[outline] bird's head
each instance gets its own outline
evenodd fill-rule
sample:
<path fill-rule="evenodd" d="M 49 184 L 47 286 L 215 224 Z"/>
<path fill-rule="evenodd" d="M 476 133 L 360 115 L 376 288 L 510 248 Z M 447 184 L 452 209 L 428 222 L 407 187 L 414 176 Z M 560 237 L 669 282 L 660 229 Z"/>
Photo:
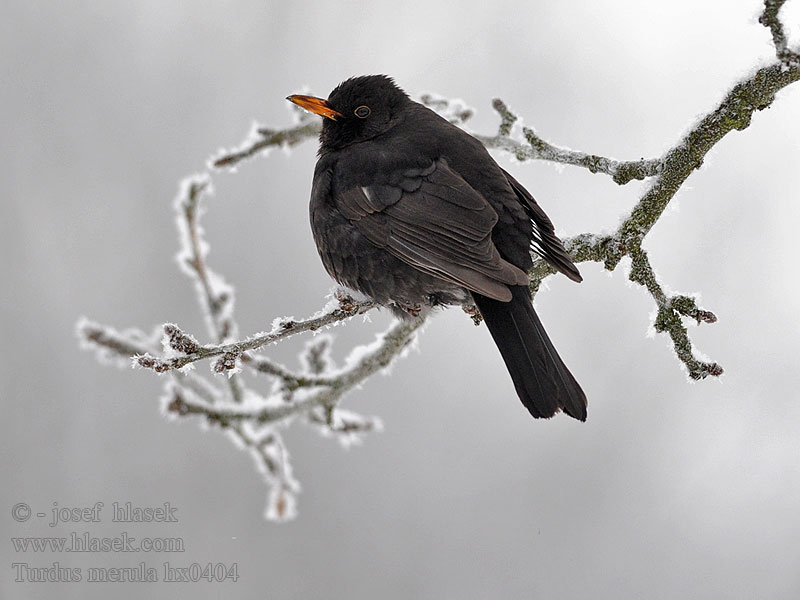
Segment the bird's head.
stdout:
<path fill-rule="evenodd" d="M 327 100 L 311 96 L 297 95 L 288 96 L 288 100 L 315 114 L 325 117 L 320 138 L 322 149 L 335 149 L 371 139 L 389 130 L 400 120 L 403 107 L 410 101 L 406 93 L 396 85 L 390 77 L 383 75 L 370 75 L 350 78 L 337 86 L 329 95 Z"/>

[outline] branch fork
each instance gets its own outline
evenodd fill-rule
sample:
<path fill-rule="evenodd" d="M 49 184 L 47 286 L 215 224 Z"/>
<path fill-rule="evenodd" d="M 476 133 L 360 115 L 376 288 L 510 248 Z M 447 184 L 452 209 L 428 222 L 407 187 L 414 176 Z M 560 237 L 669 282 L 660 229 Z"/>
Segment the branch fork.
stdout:
<path fill-rule="evenodd" d="M 153 336 L 136 329 L 121 332 L 82 318 L 76 327 L 83 346 L 95 350 L 100 360 L 134 364 L 165 376 L 164 413 L 173 418 L 197 418 L 230 436 L 234 444 L 250 453 L 269 487 L 266 518 L 281 521 L 295 517 L 299 490 L 281 434 L 281 427 L 296 419 L 345 444 L 358 443 L 365 434 L 381 430 L 381 421 L 340 408 L 341 397 L 404 354 L 425 321 L 424 317 L 394 322 L 371 343 L 355 348 L 340 369 L 331 360 L 332 338 L 324 333 L 310 340 L 301 358 L 302 368 L 294 371 L 256 351 L 295 335 L 319 331 L 377 308 L 372 300 L 357 300 L 339 291 L 325 308 L 307 319 L 275 319 L 270 330 L 237 340 L 233 288 L 207 265 L 208 248 L 200 223 L 203 199 L 212 193 L 210 172 L 188 177 L 182 184 L 175 205 L 181 242 L 178 264 L 194 283 L 212 343 L 201 344 L 196 337 L 167 322 Z M 621 186 L 635 180 L 649 180 L 649 186 L 616 230 L 609 233 L 583 233 L 563 240 L 575 262 L 596 262 L 613 271 L 626 256 L 630 259 L 629 279 L 646 290 L 657 308 L 653 328 L 669 336 L 676 355 L 693 380 L 723 374 L 722 366 L 696 357 L 684 322 L 716 323 L 715 313 L 699 307 L 692 296 L 666 293 L 643 246 L 646 237 L 684 181 L 700 166 L 709 150 L 731 131 L 747 129 L 755 112 L 771 105 L 778 91 L 800 79 L 800 51 L 790 47 L 778 13 L 786 0 L 766 0 L 759 20 L 770 31 L 777 59 L 736 84 L 722 101 L 661 157 L 627 161 L 567 149 L 548 142 L 531 128 L 519 126 L 519 117 L 499 98 L 492 104 L 500 119 L 495 135 L 474 135 L 489 148 L 507 152 L 519 160 L 542 160 L 579 167 L 606 176 Z M 209 161 L 210 170 L 235 169 L 240 163 L 277 147 L 289 147 L 318 136 L 320 123 L 296 112 L 295 124 L 280 130 L 254 125 L 244 142 L 233 150 L 221 152 Z M 428 94 L 420 100 L 458 125 L 464 125 L 474 112 L 462 103 Z M 529 274 L 532 295 L 554 270 L 536 256 Z M 273 381 L 272 392 L 262 396 L 251 387 L 250 376 L 268 376 Z M 205 377 L 188 368 L 209 359 L 213 374 Z M 481 315 L 467 311 L 477 325 Z"/>

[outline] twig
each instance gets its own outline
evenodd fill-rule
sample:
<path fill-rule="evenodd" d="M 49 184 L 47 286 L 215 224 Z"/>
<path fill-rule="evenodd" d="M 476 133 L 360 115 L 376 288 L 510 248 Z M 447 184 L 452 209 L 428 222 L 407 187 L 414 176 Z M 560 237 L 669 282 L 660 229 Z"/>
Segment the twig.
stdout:
<path fill-rule="evenodd" d="M 372 349 L 349 368 L 338 373 L 323 384 L 324 388 L 291 402 L 284 402 L 279 398 L 267 399 L 262 406 L 254 408 L 242 408 L 235 405 L 209 405 L 182 397 L 173 409 L 182 415 L 199 415 L 204 416 L 214 422 L 226 425 L 236 422 L 249 421 L 261 424 L 279 421 L 289 416 L 303 413 L 317 406 L 332 406 L 347 392 L 378 371 L 384 368 L 407 347 L 412 340 L 414 334 L 424 322 L 423 318 L 405 321 L 396 321 L 378 340 Z"/>
<path fill-rule="evenodd" d="M 192 363 L 216 356 L 238 359 L 246 352 L 260 348 L 305 331 L 315 331 L 321 328 L 366 312 L 376 307 L 375 301 L 369 300 L 362 300 L 354 303 L 352 309 L 335 308 L 318 316 L 299 321 L 291 320 L 283 320 L 278 322 L 270 332 L 260 334 L 232 343 L 202 346 L 194 353 L 167 359 L 156 359 L 162 370 L 180 369 Z M 149 362 L 156 357 L 146 354 L 138 358 L 140 365 L 147 368 L 154 368 Z M 233 364 L 219 369 L 220 372 L 234 368 Z"/>
<path fill-rule="evenodd" d="M 690 316 L 698 322 L 716 323 L 716 316 L 711 312 L 698 309 L 693 298 L 681 295 L 667 297 L 657 279 L 646 253 L 639 245 L 630 248 L 629 253 L 632 260 L 632 266 L 629 276 L 630 280 L 645 287 L 656 302 L 658 310 L 654 325 L 657 332 L 667 332 L 672 340 L 678 358 L 685 364 L 692 379 L 702 379 L 709 375 L 722 376 L 723 370 L 719 364 L 701 361 L 694 356 L 687 330 L 682 321 L 681 316 Z"/>
<path fill-rule="evenodd" d="M 778 60 L 788 67 L 800 67 L 800 51 L 788 49 L 788 44 L 783 25 L 778 16 L 779 12 L 786 0 L 765 0 L 764 5 L 764 10 L 759 19 L 759 22 L 768 28 L 771 33 Z"/>
<path fill-rule="evenodd" d="M 558 147 L 544 140 L 531 129 L 526 127 L 522 128 L 527 144 L 516 139 L 511 135 L 512 127 L 518 118 L 501 99 L 497 98 L 493 100 L 493 108 L 497 111 L 501 118 L 497 134 L 493 136 L 474 135 L 487 147 L 507 151 L 521 161 L 535 159 L 582 167 L 586 168 L 593 173 L 603 173 L 609 175 L 619 184 L 624 184 L 634 179 L 643 179 L 657 174 L 663 165 L 661 159 L 654 159 L 634 161 L 619 161 L 592 154 L 588 154 Z"/>
<path fill-rule="evenodd" d="M 272 147 L 293 146 L 308 139 L 317 137 L 321 129 L 321 123 L 317 121 L 312 121 L 307 123 L 297 125 L 287 129 L 277 130 L 255 126 L 254 130 L 242 146 L 230 151 L 225 151 L 210 160 L 210 165 L 217 169 L 234 167 L 244 160 L 251 158 L 263 151 Z"/>

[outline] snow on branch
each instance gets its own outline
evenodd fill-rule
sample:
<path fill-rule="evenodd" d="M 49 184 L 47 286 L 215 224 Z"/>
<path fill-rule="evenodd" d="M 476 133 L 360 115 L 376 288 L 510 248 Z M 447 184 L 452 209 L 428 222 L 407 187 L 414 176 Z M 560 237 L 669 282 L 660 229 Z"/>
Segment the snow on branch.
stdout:
<path fill-rule="evenodd" d="M 100 360 L 126 363 L 171 375 L 165 383 L 164 410 L 171 417 L 202 417 L 205 424 L 226 431 L 238 446 L 250 452 L 270 488 L 266 517 L 277 520 L 293 518 L 296 513 L 296 495 L 299 491 L 278 426 L 299 415 L 310 425 L 346 445 L 359 442 L 363 434 L 382 429 L 379 419 L 339 409 L 337 403 L 344 394 L 384 368 L 410 344 L 423 320 L 396 322 L 373 342 L 353 349 L 341 369 L 335 369 L 326 357 L 332 341 L 328 336 L 306 346 L 305 372 L 294 372 L 252 352 L 294 335 L 322 329 L 374 308 L 376 304 L 369 300 L 356 301 L 345 293 L 336 293 L 326 307 L 308 319 L 279 318 L 273 321 L 271 330 L 237 341 L 232 339 L 237 329 L 233 309 L 233 288 L 207 265 L 208 248 L 200 222 L 203 211 L 203 198 L 211 193 L 210 176 L 191 176 L 181 184 L 175 207 L 181 247 L 177 257 L 179 266 L 194 282 L 200 307 L 206 316 L 207 333 L 215 342 L 202 345 L 194 335 L 184 332 L 176 323 L 166 323 L 153 336 L 134 329 L 121 332 L 82 318 L 76 327 L 83 346 L 95 350 Z M 255 392 L 243 376 L 242 364 L 253 373 L 271 376 L 274 381 L 273 392 L 265 397 Z M 198 361 L 212 358 L 212 373 L 228 375 L 220 382 L 212 376 L 210 380 L 189 369 Z"/>
<path fill-rule="evenodd" d="M 769 28 L 771 33 L 778 60 L 787 66 L 796 68 L 800 66 L 800 50 L 789 48 L 787 38 L 784 29 L 783 24 L 778 17 L 780 10 L 787 0 L 765 0 L 765 5 L 764 10 L 759 19 L 760 23 Z"/>
<path fill-rule="evenodd" d="M 214 169 L 234 169 L 243 161 L 267 153 L 271 148 L 292 146 L 319 136 L 320 122 L 293 108 L 294 124 L 281 130 L 254 125 L 243 143 L 210 159 L 208 172 L 188 177 L 182 184 L 175 205 L 181 248 L 177 257 L 180 268 L 194 283 L 200 308 L 206 318 L 208 343 L 200 343 L 204 336 L 185 332 L 175 323 L 166 323 L 149 335 L 138 329 L 121 331 L 83 318 L 76 324 L 82 347 L 96 351 L 99 361 L 142 367 L 164 375 L 163 409 L 169 418 L 193 418 L 228 435 L 236 445 L 250 453 L 269 488 L 266 518 L 279 521 L 295 517 L 299 488 L 279 429 L 296 419 L 346 445 L 361 441 L 365 434 L 382 429 L 380 419 L 358 415 L 339 406 L 344 395 L 403 355 L 424 323 L 424 318 L 395 322 L 372 342 L 352 349 L 339 369 L 332 359 L 332 336 L 318 335 L 305 346 L 299 370 L 291 370 L 258 351 L 292 336 L 319 331 L 376 308 L 375 303 L 338 293 L 316 314 L 304 319 L 276 318 L 266 331 L 239 338 L 234 312 L 234 288 L 207 265 L 208 246 L 201 224 L 205 198 L 211 196 Z M 598 262 L 613 271 L 626 256 L 630 258 L 629 279 L 643 287 L 656 303 L 654 330 L 668 334 L 676 354 L 694 380 L 723 374 L 722 366 L 696 357 L 684 322 L 715 323 L 713 312 L 699 308 L 694 297 L 678 294 L 669 295 L 660 282 L 642 243 L 673 197 L 715 144 L 732 131 L 747 129 L 755 112 L 771 105 L 777 92 L 800 79 L 800 51 L 789 47 L 779 13 L 785 0 L 765 0 L 760 22 L 770 30 L 777 58 L 734 85 L 721 101 L 660 157 L 625 161 L 567 149 L 548 142 L 529 128 L 519 126 L 520 118 L 499 98 L 492 103 L 501 120 L 494 135 L 473 134 L 489 148 L 509 153 L 520 160 L 544 160 L 584 168 L 610 177 L 621 186 L 635 179 L 650 183 L 616 231 L 605 233 L 588 232 L 563 240 L 575 262 Z M 420 100 L 457 125 L 463 126 L 474 112 L 462 102 L 425 93 Z M 532 295 L 554 270 L 537 256 L 530 272 Z M 269 392 L 259 394 L 250 380 L 254 377 L 270 378 Z M 193 368 L 198 361 L 209 360 L 211 371 L 203 377 Z M 477 325 L 481 317 L 471 314 Z"/>
<path fill-rule="evenodd" d="M 657 174 L 661 166 L 661 161 L 656 159 L 633 161 L 620 161 L 596 155 L 579 152 L 555 146 L 537 135 L 532 128 L 522 127 L 523 142 L 512 134 L 512 128 L 518 118 L 500 98 L 493 99 L 493 107 L 502 118 L 496 136 L 475 136 L 488 147 L 509 152 L 521 161 L 536 159 L 583 167 L 594 173 L 602 173 L 611 176 L 616 183 L 624 184 L 634 179 L 643 179 Z"/>

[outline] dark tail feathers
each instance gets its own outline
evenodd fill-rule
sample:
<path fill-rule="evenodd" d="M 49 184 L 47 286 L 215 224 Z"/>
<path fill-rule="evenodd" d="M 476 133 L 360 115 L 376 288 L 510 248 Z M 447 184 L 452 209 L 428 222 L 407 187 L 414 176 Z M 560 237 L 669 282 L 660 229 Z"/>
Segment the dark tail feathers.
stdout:
<path fill-rule="evenodd" d="M 557 353 L 533 307 L 527 286 L 508 286 L 512 291 L 512 301 L 502 302 L 477 294 L 472 295 L 503 358 L 522 402 L 534 418 L 549 418 L 561 410 L 570 416 L 585 422 L 587 402 L 585 394 Z"/>

